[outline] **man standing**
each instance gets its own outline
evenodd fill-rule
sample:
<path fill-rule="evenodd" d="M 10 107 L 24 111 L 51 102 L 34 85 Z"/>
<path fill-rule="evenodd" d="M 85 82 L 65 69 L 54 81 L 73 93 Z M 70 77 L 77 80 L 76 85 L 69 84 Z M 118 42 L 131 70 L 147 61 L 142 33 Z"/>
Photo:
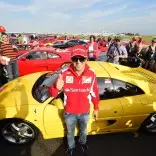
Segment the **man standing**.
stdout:
<path fill-rule="evenodd" d="M 90 38 L 90 40 L 87 44 L 88 53 L 88 57 L 90 61 L 95 61 L 99 54 L 98 55 L 99 51 L 98 44 L 96 41 L 96 39 L 94 35 L 91 35 Z"/>
<path fill-rule="evenodd" d="M 2 61 L 1 54 L 1 47 L 0 49 L 0 88 L 5 82 L 4 83 L 3 69 Z M 1 39 L 2 36 L 2 33 L 6 32 L 5 28 L 2 26 L 0 26 L 0 46 L 1 44 L 2 37 Z"/>
<path fill-rule="evenodd" d="M 120 39 L 116 38 L 118 39 L 115 39 L 113 44 L 109 49 L 107 53 L 108 59 L 107 58 L 108 62 L 109 62 L 117 64 L 120 64 L 123 60 L 127 58 L 128 56 L 126 48 L 122 45 L 120 45 Z"/>
<path fill-rule="evenodd" d="M 1 57 L 0 55 L 1 62 L 4 66 L 5 75 L 7 79 L 7 83 L 8 82 L 19 76 L 18 68 L 18 64 L 16 60 L 16 47 L 11 45 L 9 42 L 9 38 L 7 34 L 6 33 L 2 33 L 2 38 L 1 45 L 0 49 L 1 47 Z"/>
<path fill-rule="evenodd" d="M 65 103 L 64 111 L 65 109 L 64 116 L 65 121 L 67 128 L 67 132 L 68 148 L 66 152 L 66 156 L 73 156 L 73 155 L 75 148 L 75 143 L 74 134 L 77 121 L 78 123 L 79 121 L 80 129 L 80 133 L 79 142 L 81 146 L 83 152 L 87 155 L 88 151 L 87 140 L 87 125 L 89 118 L 90 111 L 90 107 L 91 101 L 94 105 L 94 110 L 93 115 L 95 119 L 97 119 L 98 113 L 98 105 L 99 101 L 98 86 L 95 73 L 94 72 L 86 63 L 87 61 L 87 54 L 88 56 L 86 49 L 82 46 L 75 46 L 72 51 L 71 56 L 72 64 L 65 70 L 61 73 L 56 81 L 56 82 L 49 90 L 50 94 L 54 97 L 58 95 L 59 92 L 63 91 L 64 93 L 65 98 L 64 105 Z"/>

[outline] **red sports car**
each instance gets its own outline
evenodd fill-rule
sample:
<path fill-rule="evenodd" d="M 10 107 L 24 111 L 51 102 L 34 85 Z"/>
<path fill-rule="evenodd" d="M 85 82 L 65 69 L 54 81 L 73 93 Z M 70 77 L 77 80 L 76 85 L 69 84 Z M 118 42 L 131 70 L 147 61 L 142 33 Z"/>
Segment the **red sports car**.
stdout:
<path fill-rule="evenodd" d="M 41 47 L 40 48 L 36 48 L 31 51 L 25 52 L 21 55 L 17 57 L 18 61 L 20 76 L 26 75 L 31 73 L 43 71 L 54 71 L 61 67 L 62 66 L 71 62 L 70 53 L 66 52 L 56 52 L 53 48 Z"/>

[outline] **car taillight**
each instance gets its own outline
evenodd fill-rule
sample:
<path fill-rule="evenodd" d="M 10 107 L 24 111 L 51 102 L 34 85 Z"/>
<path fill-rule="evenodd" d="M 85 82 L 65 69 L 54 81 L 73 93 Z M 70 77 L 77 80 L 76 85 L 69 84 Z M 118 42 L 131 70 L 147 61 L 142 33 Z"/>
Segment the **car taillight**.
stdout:
<path fill-rule="evenodd" d="M 6 87 L 7 89 L 7 86 L 3 86 L 1 87 L 0 88 L 0 92 L 4 90 Z"/>

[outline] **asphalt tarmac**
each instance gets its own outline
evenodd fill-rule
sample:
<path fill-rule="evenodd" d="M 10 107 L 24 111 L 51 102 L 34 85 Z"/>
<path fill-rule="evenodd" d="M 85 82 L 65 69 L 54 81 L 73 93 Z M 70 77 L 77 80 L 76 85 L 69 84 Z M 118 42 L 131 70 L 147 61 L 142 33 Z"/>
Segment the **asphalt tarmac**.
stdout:
<path fill-rule="evenodd" d="M 155 156 L 156 154 L 156 135 L 142 134 L 136 135 L 138 134 L 128 133 L 118 133 L 114 134 L 108 134 L 92 136 L 88 136 L 88 143 L 90 151 L 90 156 Z M 31 145 L 21 145 L 17 146 L 5 143 L 4 141 L 0 140 L 0 156 L 64 156 L 65 151 L 66 147 L 66 139 L 54 139 L 44 140 L 40 138 L 39 138 Z M 83 156 L 83 155 L 78 143 L 77 142 L 76 155 L 74 156 Z M 79 138 L 76 138 L 76 143 L 78 139 Z"/>

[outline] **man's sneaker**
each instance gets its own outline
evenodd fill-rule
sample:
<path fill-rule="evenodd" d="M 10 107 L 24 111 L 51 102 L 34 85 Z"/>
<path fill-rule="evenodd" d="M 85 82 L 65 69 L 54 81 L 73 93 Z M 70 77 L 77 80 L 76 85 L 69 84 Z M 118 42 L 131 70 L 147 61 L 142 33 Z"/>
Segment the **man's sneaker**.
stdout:
<path fill-rule="evenodd" d="M 80 144 L 82 150 L 84 154 L 84 156 L 89 156 L 89 149 L 87 144 Z"/>
<path fill-rule="evenodd" d="M 73 149 L 67 149 L 65 156 L 74 156 L 74 152 L 75 148 L 71 148 Z"/>

